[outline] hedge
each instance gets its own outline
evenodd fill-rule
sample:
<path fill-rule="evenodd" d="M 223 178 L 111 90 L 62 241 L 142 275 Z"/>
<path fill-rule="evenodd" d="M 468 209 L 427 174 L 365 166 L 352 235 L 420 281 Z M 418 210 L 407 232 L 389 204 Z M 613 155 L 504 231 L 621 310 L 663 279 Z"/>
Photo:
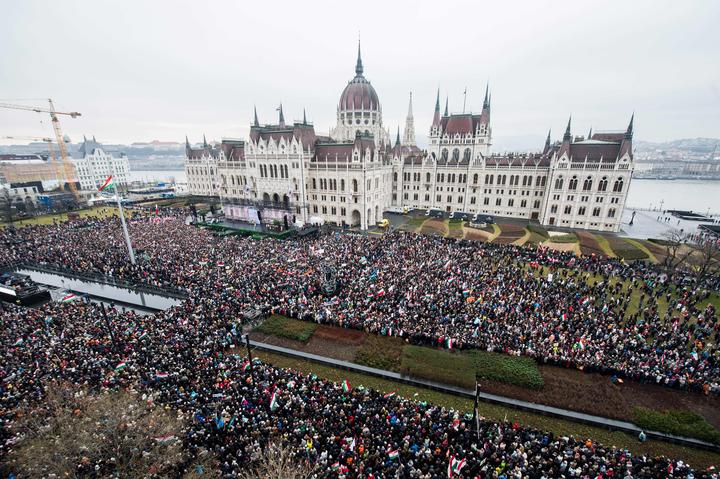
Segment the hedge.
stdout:
<path fill-rule="evenodd" d="M 308 341 L 314 333 L 317 327 L 317 323 L 312 322 L 300 321 L 278 315 L 272 315 L 256 328 L 255 331 L 263 333 L 282 337 L 303 342 Z"/>
<path fill-rule="evenodd" d="M 692 437 L 716 444 L 720 444 L 720 432 L 711 425 L 701 416 L 693 412 L 686 410 L 676 410 L 656 411 L 640 407 L 634 408 L 634 419 L 636 424 L 642 428 L 650 430 L 688 437 Z"/>
<path fill-rule="evenodd" d="M 537 390 L 541 389 L 544 385 L 544 381 L 535 361 L 531 358 L 522 356 L 520 357 L 497 353 L 475 350 L 470 353 L 473 357 L 478 377 L 494 381 L 502 382 Z"/>

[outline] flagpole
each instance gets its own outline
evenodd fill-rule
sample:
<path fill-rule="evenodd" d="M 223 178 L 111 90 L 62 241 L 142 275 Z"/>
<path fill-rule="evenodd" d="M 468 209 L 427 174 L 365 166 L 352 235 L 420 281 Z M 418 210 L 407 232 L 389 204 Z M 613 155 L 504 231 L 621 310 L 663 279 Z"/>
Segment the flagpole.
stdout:
<path fill-rule="evenodd" d="M 128 231 L 120 198 L 116 183 L 113 178 L 112 184 L 116 197 L 121 223 L 129 254 L 131 264 L 136 265 L 135 257 Z"/>

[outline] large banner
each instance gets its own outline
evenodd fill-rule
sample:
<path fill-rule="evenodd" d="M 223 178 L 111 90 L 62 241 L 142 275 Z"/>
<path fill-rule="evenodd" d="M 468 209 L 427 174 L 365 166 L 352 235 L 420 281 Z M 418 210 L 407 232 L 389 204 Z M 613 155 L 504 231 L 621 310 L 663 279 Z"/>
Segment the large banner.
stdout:
<path fill-rule="evenodd" d="M 257 207 L 234 205 L 224 205 L 223 208 L 226 218 L 233 220 L 246 222 L 254 224 L 259 224 L 258 211 Z M 288 211 L 280 209 L 266 208 L 260 212 L 264 223 L 271 223 L 275 220 L 282 221 L 286 215 L 291 220 L 292 216 Z"/>

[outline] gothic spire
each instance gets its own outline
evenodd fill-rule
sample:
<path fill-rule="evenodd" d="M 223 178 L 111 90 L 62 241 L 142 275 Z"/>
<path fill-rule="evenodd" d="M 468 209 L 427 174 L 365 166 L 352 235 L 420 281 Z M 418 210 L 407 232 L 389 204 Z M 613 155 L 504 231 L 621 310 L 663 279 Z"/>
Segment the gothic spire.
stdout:
<path fill-rule="evenodd" d="M 590 128 L 587 139 L 589 140 L 592 139 L 592 127 L 590 127 Z"/>
<path fill-rule="evenodd" d="M 361 56 L 360 38 L 358 38 L 358 53 L 355 71 L 356 72 L 356 76 L 362 76 L 363 72 L 363 66 Z"/>
<path fill-rule="evenodd" d="M 206 148 L 208 147 L 208 143 L 207 143 L 205 134 L 203 134 L 203 147 Z"/>
<path fill-rule="evenodd" d="M 400 146 L 400 140 L 399 125 L 397 128 L 397 134 L 396 139 L 395 146 Z"/>
<path fill-rule="evenodd" d="M 633 113 L 625 135 L 625 139 L 632 139 L 633 135 L 633 133 L 634 113 Z"/>
<path fill-rule="evenodd" d="M 446 100 L 444 114 L 443 116 L 447 117 L 448 115 L 448 98 L 446 95 Z"/>
<path fill-rule="evenodd" d="M 411 118 L 413 117 L 412 106 L 412 92 L 410 92 L 409 102 L 407 118 Z"/>
<path fill-rule="evenodd" d="M 283 113 L 282 103 L 280 103 L 279 110 L 279 126 L 285 126 L 284 114 Z"/>
<path fill-rule="evenodd" d="M 190 147 L 190 145 L 189 140 L 187 134 L 186 137 L 186 149 L 189 149 Z"/>
<path fill-rule="evenodd" d="M 257 113 L 256 107 L 254 105 L 254 121 L 253 126 L 258 127 L 259 127 L 259 123 Z"/>
<path fill-rule="evenodd" d="M 306 114 L 305 108 L 303 108 L 303 125 L 307 125 Z"/>
<path fill-rule="evenodd" d="M 570 141 L 572 140 L 571 129 L 571 121 L 572 117 L 570 115 L 567 125 L 565 133 L 563 139 L 563 141 Z"/>
<path fill-rule="evenodd" d="M 489 81 L 486 85 L 486 89 L 485 94 L 483 105 L 483 109 L 486 109 L 490 107 L 489 88 Z"/>
<path fill-rule="evenodd" d="M 440 109 L 440 100 L 439 93 L 439 89 L 438 87 L 437 93 L 435 107 L 435 112 L 439 113 Z"/>
<path fill-rule="evenodd" d="M 414 126 L 414 120 L 412 108 L 412 92 L 410 92 L 408 111 L 403 138 L 403 145 L 410 146 L 415 146 L 416 142 Z"/>
<path fill-rule="evenodd" d="M 548 134 L 546 140 L 546 144 L 545 142 L 546 147 L 549 147 L 551 143 L 551 129 L 549 129 Z"/>

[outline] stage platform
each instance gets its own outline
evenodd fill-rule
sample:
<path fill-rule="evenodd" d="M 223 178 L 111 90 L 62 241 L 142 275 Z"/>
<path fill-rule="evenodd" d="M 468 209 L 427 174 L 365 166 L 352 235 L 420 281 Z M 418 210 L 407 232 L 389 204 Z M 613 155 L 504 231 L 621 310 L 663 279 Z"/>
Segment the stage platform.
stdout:
<path fill-rule="evenodd" d="M 301 228 L 303 229 L 292 228 L 278 232 L 275 228 L 269 228 L 264 225 L 256 225 L 242 222 L 227 220 L 223 220 L 215 223 L 206 223 L 198 222 L 195 226 L 206 228 L 218 232 L 219 235 L 226 236 L 249 236 L 257 239 L 261 239 L 267 237 L 278 239 L 285 239 L 296 236 L 305 236 L 317 233 L 320 229 L 314 226 Z"/>

